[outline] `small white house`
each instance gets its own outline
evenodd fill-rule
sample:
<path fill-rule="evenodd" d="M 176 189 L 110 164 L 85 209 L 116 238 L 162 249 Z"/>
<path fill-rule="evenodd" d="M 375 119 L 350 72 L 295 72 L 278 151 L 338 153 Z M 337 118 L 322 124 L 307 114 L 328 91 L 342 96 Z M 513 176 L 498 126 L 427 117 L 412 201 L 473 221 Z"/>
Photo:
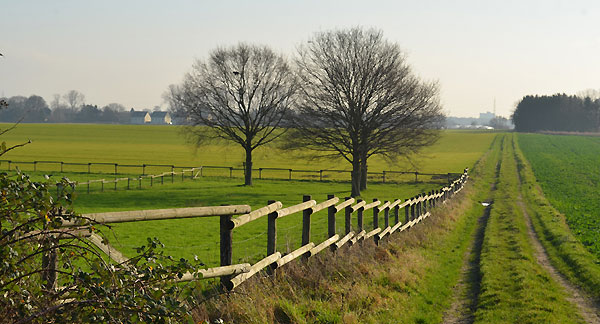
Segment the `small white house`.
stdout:
<path fill-rule="evenodd" d="M 150 124 L 163 125 L 171 125 L 172 121 L 171 117 L 169 113 L 164 111 L 153 111 L 150 116 L 151 120 Z"/>
<path fill-rule="evenodd" d="M 149 113 L 145 111 L 136 111 L 132 108 L 130 112 L 130 123 L 133 124 L 146 124 L 151 122 L 151 117 Z"/>

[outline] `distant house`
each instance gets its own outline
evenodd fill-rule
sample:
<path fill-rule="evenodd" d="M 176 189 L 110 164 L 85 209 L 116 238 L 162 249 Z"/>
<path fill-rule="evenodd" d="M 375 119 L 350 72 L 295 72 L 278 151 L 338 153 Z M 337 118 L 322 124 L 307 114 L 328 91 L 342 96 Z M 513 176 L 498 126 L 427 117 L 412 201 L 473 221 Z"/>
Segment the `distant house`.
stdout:
<path fill-rule="evenodd" d="M 151 116 L 149 112 L 143 111 L 136 111 L 132 108 L 130 112 L 130 124 L 146 124 L 151 122 Z"/>
<path fill-rule="evenodd" d="M 151 124 L 160 125 L 171 125 L 172 121 L 171 117 L 169 113 L 164 111 L 153 111 L 150 116 L 151 120 L 150 122 Z"/>

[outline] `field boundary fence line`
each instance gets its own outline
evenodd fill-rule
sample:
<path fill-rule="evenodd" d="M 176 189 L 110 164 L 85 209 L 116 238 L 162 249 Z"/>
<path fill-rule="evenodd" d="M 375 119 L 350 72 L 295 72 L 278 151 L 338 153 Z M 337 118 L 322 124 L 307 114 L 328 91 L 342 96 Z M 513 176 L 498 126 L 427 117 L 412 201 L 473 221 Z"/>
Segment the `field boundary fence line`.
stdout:
<path fill-rule="evenodd" d="M 9 171 L 20 165 L 31 165 L 34 172 L 38 171 L 40 165 L 53 165 L 57 167 L 52 170 L 44 170 L 51 172 L 68 172 L 67 167 L 71 166 L 84 168 L 82 173 L 95 174 L 112 174 L 116 177 L 110 180 L 104 179 L 96 179 L 83 182 L 76 182 L 77 185 L 86 186 L 86 192 L 90 194 L 91 184 L 96 183 L 100 184 L 100 191 L 104 191 L 104 185 L 112 184 L 115 191 L 119 182 L 127 182 L 126 190 L 142 189 L 144 179 L 149 179 L 150 187 L 156 183 L 155 179 L 159 178 L 160 184 L 164 184 L 165 176 L 170 177 L 171 183 L 175 182 L 175 177 L 181 176 L 181 182 L 188 178 L 185 174 L 189 174 L 189 179 L 194 179 L 206 176 L 215 176 L 207 173 L 211 170 L 226 171 L 218 176 L 232 178 L 237 177 L 238 173 L 242 172 L 239 177 L 244 177 L 245 168 L 240 168 L 229 166 L 214 166 L 210 165 L 200 166 L 179 166 L 167 164 L 129 164 L 105 162 L 89 162 L 85 163 L 79 162 L 49 161 L 45 160 L 32 161 L 0 160 L 0 169 L 5 168 Z M 343 174 L 342 181 L 350 181 L 352 170 L 324 169 L 316 170 L 266 167 L 251 169 L 256 172 L 258 180 L 315 180 L 321 181 L 341 180 L 332 178 L 336 174 Z M 461 173 L 436 173 L 413 171 L 384 170 L 379 172 L 366 172 L 370 180 L 395 183 L 408 182 L 416 182 L 427 180 L 422 177 L 429 177 L 430 181 L 443 181 L 450 184 L 453 178 L 459 177 Z M 118 178 L 120 168 L 135 168 L 142 173 L 136 177 L 124 177 Z M 171 171 L 156 174 L 145 174 L 149 168 L 167 168 Z M 92 172 L 93 166 L 104 167 L 104 171 L 110 166 L 112 172 Z M 396 176 L 408 176 L 401 181 L 392 179 Z M 271 171 L 270 177 L 264 174 Z M 137 182 L 137 186 L 131 182 Z M 81 170 L 72 172 L 81 172 Z"/>
<path fill-rule="evenodd" d="M 187 281 L 218 277 L 223 287 L 232 290 L 255 274 L 265 269 L 271 275 L 280 267 L 298 258 L 307 259 L 326 249 L 339 254 L 354 246 L 361 247 L 366 240 L 372 239 L 376 245 L 394 233 L 408 230 L 431 215 L 432 209 L 446 202 L 462 190 L 469 177 L 467 168 L 463 173 L 448 185 L 404 200 L 382 201 L 375 198 L 372 202 L 346 197 L 342 199 L 333 195 L 328 195 L 327 200 L 319 203 L 309 195 L 304 195 L 302 203 L 285 208 L 280 201 L 269 200 L 266 206 L 254 210 L 248 205 L 237 205 L 115 212 L 85 214 L 81 216 L 91 224 L 107 224 L 125 222 L 134 222 L 165 219 L 204 217 L 219 217 L 220 238 L 219 242 L 220 266 L 201 270 L 195 273 L 187 273 L 179 280 Z M 242 226 L 265 216 L 267 217 L 266 242 L 266 256 L 254 264 L 244 263 L 232 264 L 234 230 Z M 302 213 L 302 242 L 300 248 L 285 254 L 277 249 L 277 219 L 298 213 Z M 120 266 L 127 266 L 128 260 L 123 254 L 109 244 L 88 231 L 82 234 Z M 311 238 L 311 216 L 321 210 L 327 210 L 327 240 L 315 243 Z M 74 232 L 80 230 L 81 222 L 64 221 L 62 225 L 65 231 Z M 339 212 L 344 214 L 344 233 L 336 233 L 336 216 Z M 370 209 L 373 219 L 373 229 L 367 229 L 364 225 L 364 218 Z M 237 242 L 236 246 L 243 246 L 242 242 Z M 356 229 L 351 225 L 356 220 Z M 47 253 L 58 253 L 55 249 Z M 55 239 L 63 239 L 59 234 Z M 382 217 L 384 224 L 379 224 Z"/>

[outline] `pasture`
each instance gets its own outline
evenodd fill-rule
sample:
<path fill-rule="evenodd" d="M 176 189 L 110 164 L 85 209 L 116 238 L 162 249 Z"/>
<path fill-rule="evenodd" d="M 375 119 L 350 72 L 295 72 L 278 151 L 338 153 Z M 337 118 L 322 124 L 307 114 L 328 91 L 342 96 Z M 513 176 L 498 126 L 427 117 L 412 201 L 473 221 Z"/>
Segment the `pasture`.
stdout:
<path fill-rule="evenodd" d="M 600 138 L 594 137 L 527 134 L 519 134 L 520 147 L 525 156 L 530 163 L 534 173 L 545 195 L 554 207 L 564 214 L 571 230 L 587 249 L 600 258 L 600 201 L 599 197 L 600 187 Z"/>
<path fill-rule="evenodd" d="M 163 126 L 22 124 L 4 139 L 10 144 L 29 139 L 33 143 L 2 157 L 9 160 L 22 161 L 106 162 L 125 164 L 161 164 L 183 166 L 216 165 L 241 167 L 244 152 L 236 145 L 224 142 L 211 144 L 199 150 L 187 144 L 177 127 Z M 265 206 L 270 199 L 281 201 L 286 206 L 301 203 L 303 194 L 309 194 L 319 202 L 326 200 L 327 193 L 341 197 L 350 196 L 350 185 L 341 178 L 324 182 L 300 180 L 256 180 L 253 187 L 242 186 L 241 170 L 230 178 L 228 172 L 223 171 L 192 180 L 176 181 L 150 187 L 146 179 L 142 189 L 125 190 L 122 183 L 115 192 L 111 187 L 101 193 L 97 188 L 87 195 L 81 187 L 75 201 L 75 209 L 80 213 L 235 204 L 248 204 L 254 209 Z M 158 237 L 166 246 L 166 252 L 175 257 L 192 258 L 195 254 L 208 265 L 218 265 L 219 219 L 184 219 L 115 224 L 109 237 L 113 245 L 127 255 L 133 255 L 136 247 L 144 244 L 147 237 Z M 423 172 L 461 172 L 466 167 L 472 167 L 475 162 L 489 147 L 496 134 L 488 132 L 446 131 L 436 145 L 426 148 L 421 155 L 394 163 L 374 158 L 370 162 L 370 171 L 393 170 L 407 170 Z M 349 169 L 350 165 L 342 160 L 308 160 L 300 154 L 284 152 L 275 144 L 257 149 L 254 159 L 255 167 L 272 167 L 302 169 Z M 259 260 L 266 253 L 266 218 L 251 223 L 234 234 L 234 262 Z M 369 183 L 369 189 L 363 192 L 362 198 L 367 201 L 377 198 L 381 200 L 405 199 L 440 187 L 439 182 L 383 183 L 378 179 Z M 301 234 L 301 215 L 283 219 L 278 225 L 280 229 L 279 251 L 291 250 L 299 246 Z M 113 167 L 108 164 L 104 169 L 96 166 L 89 175 L 85 165 L 64 174 L 73 180 L 82 181 L 112 177 Z M 315 242 L 327 237 L 326 212 L 316 214 L 312 223 Z M 57 173 L 57 165 L 38 165 L 38 172 L 32 172 L 32 165 L 25 164 L 18 167 L 38 177 L 50 172 L 55 177 L 64 175 Z M 138 176 L 142 170 L 120 168 L 119 176 Z M 146 174 L 163 172 L 171 169 L 148 168 Z M 343 233 L 343 214 L 337 223 L 337 233 Z M 365 216 L 365 226 L 371 226 L 371 217 Z"/>

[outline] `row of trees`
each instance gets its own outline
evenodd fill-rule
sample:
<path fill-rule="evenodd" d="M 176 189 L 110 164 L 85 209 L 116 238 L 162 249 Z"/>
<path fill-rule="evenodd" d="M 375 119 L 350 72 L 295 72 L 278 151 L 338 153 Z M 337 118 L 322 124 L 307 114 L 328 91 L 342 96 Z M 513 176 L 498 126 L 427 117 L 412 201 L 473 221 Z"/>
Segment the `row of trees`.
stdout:
<path fill-rule="evenodd" d="M 587 95 L 583 96 L 577 95 L 556 94 L 551 96 L 525 96 L 518 104 L 512 116 L 516 131 L 525 132 L 548 131 L 587 132 L 596 132 L 600 131 L 600 96 L 596 97 Z"/>
<path fill-rule="evenodd" d="M 130 114 L 123 105 L 116 103 L 112 103 L 104 107 L 100 108 L 96 105 L 85 104 L 85 95 L 75 90 L 71 90 L 62 96 L 57 94 L 53 98 L 49 106 L 42 96 L 32 95 L 30 97 L 18 96 L 2 99 L 9 105 L 0 111 L 0 121 L 5 122 L 15 122 L 21 120 L 24 122 L 33 122 L 37 123 L 46 122 L 67 123 L 71 122 L 80 123 L 129 123 L 130 119 Z"/>
<path fill-rule="evenodd" d="M 341 157 L 352 165 L 352 196 L 359 196 L 367 184 L 368 161 L 371 156 L 380 155 L 392 161 L 400 157 L 405 157 L 436 141 L 444 118 L 439 100 L 439 91 L 436 83 L 422 81 L 413 73 L 398 45 L 384 39 L 381 32 L 373 29 L 352 28 L 347 30 L 320 32 L 300 47 L 291 65 L 283 56 L 274 53 L 269 47 L 243 44 L 228 48 L 219 48 L 211 52 L 207 61 L 198 60 L 180 84 L 170 86 L 166 97 L 173 115 L 187 121 L 192 138 L 200 145 L 210 139 L 221 138 L 239 143 L 246 152 L 246 185 L 252 185 L 252 151 L 284 135 L 285 148 L 301 150 L 318 157 Z"/>

